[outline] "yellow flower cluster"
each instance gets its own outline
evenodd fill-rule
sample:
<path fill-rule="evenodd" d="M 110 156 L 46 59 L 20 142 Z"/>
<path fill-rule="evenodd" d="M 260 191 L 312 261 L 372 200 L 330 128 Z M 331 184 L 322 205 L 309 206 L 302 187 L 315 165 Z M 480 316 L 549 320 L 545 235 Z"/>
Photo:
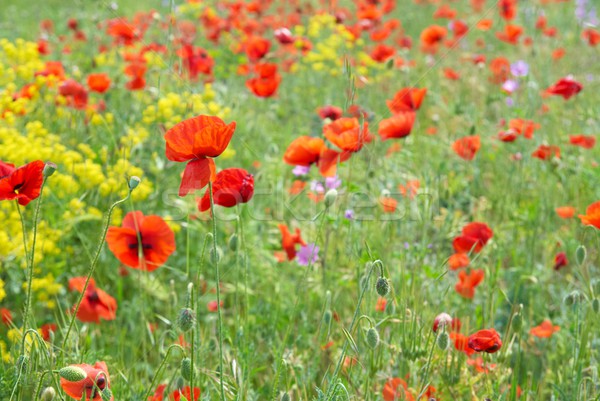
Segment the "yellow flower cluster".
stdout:
<path fill-rule="evenodd" d="M 164 124 L 165 128 L 168 129 L 185 119 L 201 114 L 207 114 L 219 117 L 225 119 L 230 112 L 229 107 L 224 107 L 215 101 L 216 94 L 211 85 L 206 84 L 202 93 L 191 93 L 187 92 L 181 93 L 175 93 L 171 92 L 164 95 L 154 104 L 148 105 L 143 112 L 143 117 L 142 122 L 148 125 L 155 123 Z"/>
<path fill-rule="evenodd" d="M 35 295 L 36 293 L 36 305 L 42 305 L 46 307 L 51 309 L 55 307 L 55 302 L 54 297 L 60 293 L 62 286 L 55 283 L 53 275 L 50 273 L 45 276 L 38 278 L 34 277 L 32 281 L 32 290 Z M 23 285 L 23 289 L 26 290 L 27 286 L 25 282 Z"/>

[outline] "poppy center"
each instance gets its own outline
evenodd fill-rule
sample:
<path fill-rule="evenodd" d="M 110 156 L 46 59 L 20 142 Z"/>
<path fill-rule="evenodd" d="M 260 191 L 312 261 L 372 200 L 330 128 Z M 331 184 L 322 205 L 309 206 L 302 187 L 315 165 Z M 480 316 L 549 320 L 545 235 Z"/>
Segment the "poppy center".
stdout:
<path fill-rule="evenodd" d="M 86 296 L 86 297 L 89 302 L 96 303 L 94 302 L 99 302 L 99 297 L 98 293 L 94 290 L 89 290 Z"/>

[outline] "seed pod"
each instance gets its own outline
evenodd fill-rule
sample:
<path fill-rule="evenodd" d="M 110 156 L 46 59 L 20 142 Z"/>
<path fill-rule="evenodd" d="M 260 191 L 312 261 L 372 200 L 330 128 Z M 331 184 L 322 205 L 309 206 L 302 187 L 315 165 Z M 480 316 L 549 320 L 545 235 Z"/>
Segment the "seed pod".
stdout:
<path fill-rule="evenodd" d="M 376 290 L 378 294 L 382 297 L 384 297 L 389 294 L 390 288 L 390 287 L 388 279 L 384 277 L 379 277 L 376 283 Z"/>
<path fill-rule="evenodd" d="M 51 401 L 55 398 L 56 394 L 56 392 L 54 388 L 52 387 L 46 387 L 42 392 L 40 398 L 41 401 Z"/>
<path fill-rule="evenodd" d="M 377 331 L 374 327 L 372 327 L 367 330 L 366 337 L 366 341 L 369 348 L 374 349 L 378 346 L 380 339 L 379 335 Z"/>
<path fill-rule="evenodd" d="M 179 313 L 177 320 L 177 325 L 181 331 L 186 332 L 193 328 L 195 321 L 195 313 L 193 309 L 189 308 L 182 308 Z"/>
<path fill-rule="evenodd" d="M 46 162 L 43 171 L 43 177 L 46 178 L 51 177 L 49 176 L 53 175 L 57 168 L 57 165 L 54 163 L 50 162 Z"/>
<path fill-rule="evenodd" d="M 136 176 L 131 176 L 128 182 L 128 184 L 130 191 L 132 191 L 136 188 L 137 188 L 140 183 L 141 183 L 141 179 L 140 178 Z"/>
<path fill-rule="evenodd" d="M 183 378 L 189 381 L 191 381 L 192 375 L 192 362 L 190 358 L 183 358 L 181 362 L 181 373 Z"/>
<path fill-rule="evenodd" d="M 334 203 L 336 199 L 338 194 L 337 190 L 333 189 L 331 189 L 327 191 L 324 198 L 324 202 L 326 207 L 330 207 Z"/>
<path fill-rule="evenodd" d="M 579 292 L 575 290 L 576 291 L 573 291 L 566 296 L 564 300 L 564 304 L 567 306 L 571 306 L 578 302 L 580 297 L 580 296 Z"/>
<path fill-rule="evenodd" d="M 59 370 L 59 375 L 64 379 L 70 382 L 78 382 L 85 379 L 87 376 L 86 372 L 83 369 L 76 366 L 68 366 Z"/>
<path fill-rule="evenodd" d="M 449 334 L 447 332 L 443 331 L 438 336 L 436 342 L 436 346 L 437 344 L 438 348 L 444 351 L 449 348 L 448 347 L 450 342 Z"/>
<path fill-rule="evenodd" d="M 576 250 L 576 261 L 579 266 L 581 266 L 585 261 L 587 255 L 587 251 L 584 245 L 579 245 Z"/>

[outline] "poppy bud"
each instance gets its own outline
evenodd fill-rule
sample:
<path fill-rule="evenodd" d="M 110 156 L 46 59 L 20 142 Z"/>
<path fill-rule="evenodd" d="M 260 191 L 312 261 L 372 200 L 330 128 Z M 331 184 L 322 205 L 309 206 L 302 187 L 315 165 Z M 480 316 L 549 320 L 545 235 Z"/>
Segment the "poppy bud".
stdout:
<path fill-rule="evenodd" d="M 449 334 L 447 332 L 443 331 L 443 332 L 439 334 L 436 341 L 436 345 L 443 351 L 444 351 L 449 348 L 448 347 L 450 342 Z"/>
<path fill-rule="evenodd" d="M 182 331 L 186 332 L 193 328 L 195 321 L 195 311 L 190 308 L 182 308 L 179 313 L 177 320 L 177 325 L 180 329 Z"/>
<path fill-rule="evenodd" d="M 291 399 L 288 393 L 286 392 L 282 394 L 281 401 L 290 401 Z"/>
<path fill-rule="evenodd" d="M 112 399 L 113 395 L 111 390 L 107 387 L 101 391 L 101 399 L 104 401 L 109 401 Z"/>
<path fill-rule="evenodd" d="M 40 398 L 41 401 L 51 401 L 55 398 L 56 394 L 56 392 L 54 388 L 52 387 L 46 387 L 42 392 Z"/>
<path fill-rule="evenodd" d="M 330 207 L 334 203 L 336 199 L 338 194 L 337 190 L 333 189 L 331 189 L 327 191 L 324 198 L 325 205 L 326 207 Z"/>
<path fill-rule="evenodd" d="M 141 183 L 141 179 L 140 178 L 136 176 L 131 176 L 133 177 L 130 177 L 128 182 L 129 190 L 132 191 Z"/>
<path fill-rule="evenodd" d="M 600 300 L 597 298 L 595 298 L 592 302 L 592 309 L 593 309 L 595 313 L 599 313 L 600 309 Z"/>
<path fill-rule="evenodd" d="M 512 324 L 514 328 L 515 331 L 520 331 L 523 325 L 523 319 L 521 314 L 519 313 L 515 313 L 513 317 Z"/>
<path fill-rule="evenodd" d="M 181 362 L 181 373 L 183 378 L 189 381 L 191 381 L 192 375 L 192 366 L 191 359 L 189 358 L 183 358 Z"/>
<path fill-rule="evenodd" d="M 85 379 L 87 376 L 86 372 L 82 368 L 75 366 L 68 366 L 59 370 L 59 375 L 64 379 L 70 382 L 78 382 Z"/>
<path fill-rule="evenodd" d="M 228 246 L 230 250 L 235 252 L 238 248 L 238 243 L 239 243 L 237 234 L 233 233 L 229 239 Z"/>
<path fill-rule="evenodd" d="M 57 167 L 57 165 L 51 162 L 46 162 L 44 168 L 42 172 L 45 179 L 51 176 L 56 171 Z"/>
<path fill-rule="evenodd" d="M 329 325 L 331 321 L 332 317 L 332 313 L 330 310 L 326 310 L 324 313 L 323 318 L 324 323 L 327 325 Z"/>
<path fill-rule="evenodd" d="M 433 328 L 433 332 L 437 332 L 440 327 L 444 327 L 448 325 L 452 324 L 452 318 L 449 314 L 445 313 L 441 313 L 434 319 Z"/>
<path fill-rule="evenodd" d="M 371 349 L 375 349 L 379 343 L 380 338 L 378 333 L 376 329 L 372 327 L 367 330 L 366 339 L 367 344 Z"/>
<path fill-rule="evenodd" d="M 576 250 L 576 260 L 578 265 L 581 266 L 584 262 L 586 258 L 587 254 L 587 251 L 584 245 L 579 245 Z"/>
<path fill-rule="evenodd" d="M 222 256 L 222 251 L 218 246 L 215 253 L 215 249 L 213 248 L 210 249 L 210 254 L 211 262 L 214 264 L 218 263 L 220 260 Z"/>
<path fill-rule="evenodd" d="M 567 295 L 564 300 L 564 304 L 567 306 L 571 306 L 578 302 L 580 297 L 580 296 L 579 292 L 575 290 Z"/>
<path fill-rule="evenodd" d="M 382 297 L 384 297 L 389 293 L 390 289 L 389 281 L 384 277 L 379 277 L 376 283 L 376 290 L 378 294 Z"/>
<path fill-rule="evenodd" d="M 29 360 L 29 357 L 25 355 L 20 355 L 16 362 L 16 366 L 19 372 L 20 371 L 25 371 L 27 368 Z"/>

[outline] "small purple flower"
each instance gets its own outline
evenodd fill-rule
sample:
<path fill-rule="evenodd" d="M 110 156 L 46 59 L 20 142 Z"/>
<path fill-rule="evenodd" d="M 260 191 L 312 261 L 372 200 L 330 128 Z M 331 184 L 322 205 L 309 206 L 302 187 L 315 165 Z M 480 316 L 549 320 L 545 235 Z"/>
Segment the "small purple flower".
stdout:
<path fill-rule="evenodd" d="M 404 247 L 405 249 L 409 249 L 410 245 L 408 242 L 404 242 Z"/>
<path fill-rule="evenodd" d="M 321 182 L 314 180 L 312 181 L 310 186 L 311 190 L 319 193 L 323 193 L 325 191 L 324 188 L 323 184 Z"/>
<path fill-rule="evenodd" d="M 529 66 L 526 62 L 522 60 L 519 60 L 511 64 L 510 68 L 511 70 L 511 74 L 516 77 L 518 77 L 527 76 L 529 71 Z"/>
<path fill-rule="evenodd" d="M 302 176 L 307 175 L 310 171 L 311 166 L 304 166 L 296 165 L 292 171 L 292 173 L 296 176 Z"/>
<path fill-rule="evenodd" d="M 351 209 L 346 209 L 344 213 L 344 217 L 349 220 L 353 220 L 355 216 L 354 211 Z"/>
<path fill-rule="evenodd" d="M 509 107 L 513 107 L 515 103 L 513 98 L 509 97 L 507 97 L 505 101 L 507 106 Z"/>
<path fill-rule="evenodd" d="M 519 84 L 518 81 L 509 79 L 503 83 L 502 88 L 505 91 L 509 93 L 513 93 L 515 91 L 519 88 Z"/>
<path fill-rule="evenodd" d="M 319 260 L 318 253 L 320 248 L 313 243 L 310 243 L 304 246 L 301 246 L 297 254 L 296 259 L 298 264 L 304 266 L 308 266 L 309 264 L 314 263 Z"/>
<path fill-rule="evenodd" d="M 337 189 L 341 184 L 341 179 L 338 178 L 337 175 L 333 177 L 327 177 L 325 180 L 325 186 L 329 189 Z"/>

